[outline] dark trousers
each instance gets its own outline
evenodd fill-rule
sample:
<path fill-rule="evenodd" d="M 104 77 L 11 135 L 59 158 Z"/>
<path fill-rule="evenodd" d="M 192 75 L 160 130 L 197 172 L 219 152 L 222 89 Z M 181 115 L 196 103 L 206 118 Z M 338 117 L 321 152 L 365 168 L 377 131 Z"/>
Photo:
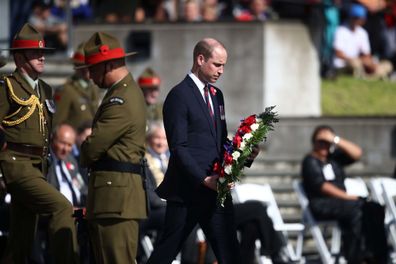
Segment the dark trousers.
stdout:
<path fill-rule="evenodd" d="M 147 263 L 150 264 L 164 264 L 172 262 L 182 247 L 186 239 L 196 224 L 199 223 L 214 252 L 219 264 L 237 264 L 241 263 L 234 219 L 234 209 L 231 199 L 227 199 L 223 208 L 219 205 L 206 203 L 200 204 L 187 205 L 180 203 L 168 201 L 167 206 L 164 231 Z"/>
<path fill-rule="evenodd" d="M 366 209 L 368 203 L 362 200 L 351 201 L 333 198 L 318 198 L 310 200 L 310 206 L 314 215 L 317 220 L 337 220 L 342 230 L 343 250 L 348 263 L 361 263 L 369 251 L 376 257 L 377 263 L 387 263 L 382 261 L 387 258 L 386 240 L 384 226 L 384 213 L 378 215 L 381 205 L 373 206 L 368 206 L 372 209 Z M 380 245 L 380 249 L 374 245 Z"/>

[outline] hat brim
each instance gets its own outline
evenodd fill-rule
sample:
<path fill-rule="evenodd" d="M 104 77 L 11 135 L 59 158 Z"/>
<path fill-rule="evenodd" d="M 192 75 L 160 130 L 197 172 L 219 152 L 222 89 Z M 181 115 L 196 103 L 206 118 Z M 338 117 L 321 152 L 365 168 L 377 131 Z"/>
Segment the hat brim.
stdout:
<path fill-rule="evenodd" d="M 75 70 L 81 69 L 88 68 L 101 63 L 104 62 L 117 59 L 124 58 L 130 56 L 136 55 L 139 52 L 129 52 L 131 53 L 127 53 L 123 56 L 118 58 L 113 58 L 106 60 L 101 61 L 93 64 L 82 64 L 84 65 L 74 67 Z"/>

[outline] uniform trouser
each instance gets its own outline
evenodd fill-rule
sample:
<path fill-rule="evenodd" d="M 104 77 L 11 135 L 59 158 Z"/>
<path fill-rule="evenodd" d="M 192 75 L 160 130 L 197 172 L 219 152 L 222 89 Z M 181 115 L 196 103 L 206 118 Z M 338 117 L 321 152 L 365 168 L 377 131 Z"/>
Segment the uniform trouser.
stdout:
<path fill-rule="evenodd" d="M 135 263 L 137 249 L 138 229 L 138 221 L 131 219 L 105 218 L 101 219 L 89 220 L 89 233 L 90 235 L 92 248 L 95 258 L 97 264 L 123 264 L 121 263 L 130 264 Z"/>
<path fill-rule="evenodd" d="M 28 256 L 30 255 L 37 224 L 38 214 L 46 214 L 50 216 L 48 230 L 49 234 L 50 250 L 53 263 L 78 263 L 78 255 L 75 226 L 73 216 L 73 208 L 70 202 L 58 191 L 42 177 L 33 177 L 13 182 L 6 186 L 12 197 L 10 233 L 7 246 L 4 257 L 3 263 L 15 263 L 13 264 L 25 263 Z M 40 170 L 36 169 L 32 166 L 32 174 L 41 174 Z"/>

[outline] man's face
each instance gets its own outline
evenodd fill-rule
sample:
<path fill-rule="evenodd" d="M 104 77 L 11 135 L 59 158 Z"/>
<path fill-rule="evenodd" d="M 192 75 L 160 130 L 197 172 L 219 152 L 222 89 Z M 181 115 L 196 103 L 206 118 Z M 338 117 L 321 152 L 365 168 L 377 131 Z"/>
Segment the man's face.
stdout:
<path fill-rule="evenodd" d="M 221 75 L 224 71 L 224 67 L 227 61 L 227 53 L 225 49 L 220 46 L 218 46 L 214 48 L 214 49 L 211 57 L 206 59 L 201 55 L 198 56 L 198 63 L 200 67 L 199 69 L 199 73 L 198 73 L 201 80 L 211 83 L 215 83 L 220 77 Z"/>
<path fill-rule="evenodd" d="M 143 93 L 145 98 L 145 100 L 148 105 L 152 105 L 157 103 L 158 101 L 159 93 L 160 95 L 159 87 L 148 87 L 143 89 Z"/>
<path fill-rule="evenodd" d="M 71 129 L 67 128 L 68 129 L 64 128 L 61 127 L 53 140 L 52 145 L 52 149 L 57 159 L 61 160 L 65 160 L 66 158 L 70 153 L 75 142 L 76 138 L 75 132 Z"/>
<path fill-rule="evenodd" d="M 81 69 L 77 69 L 76 71 L 76 75 L 87 81 L 89 81 L 90 77 L 89 73 L 89 69 L 87 68 L 83 68 Z"/>
<path fill-rule="evenodd" d="M 159 128 L 155 130 L 151 136 L 148 143 L 152 150 L 158 154 L 162 154 L 167 152 L 165 151 L 168 151 L 168 147 L 165 130 L 161 128 Z"/>
<path fill-rule="evenodd" d="M 30 64 L 25 66 L 29 67 L 33 67 L 31 68 L 36 71 L 39 74 L 43 73 L 44 69 L 45 60 L 44 53 L 42 50 L 25 50 L 24 53 L 25 60 Z"/>
<path fill-rule="evenodd" d="M 101 88 L 106 88 L 104 87 L 100 87 L 103 86 L 103 83 L 105 71 L 105 63 L 99 63 L 88 68 L 89 70 L 89 75 L 92 80 L 95 84 Z"/>

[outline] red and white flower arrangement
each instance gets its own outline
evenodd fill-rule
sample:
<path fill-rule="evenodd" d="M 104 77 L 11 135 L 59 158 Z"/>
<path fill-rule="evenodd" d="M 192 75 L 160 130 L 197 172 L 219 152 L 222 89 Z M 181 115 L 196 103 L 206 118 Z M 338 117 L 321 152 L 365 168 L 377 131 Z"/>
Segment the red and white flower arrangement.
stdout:
<path fill-rule="evenodd" d="M 215 162 L 213 169 L 214 173 L 219 175 L 217 187 L 218 194 L 217 199 L 221 206 L 224 206 L 225 199 L 229 196 L 231 196 L 229 184 L 234 183 L 239 181 L 243 175 L 243 170 L 252 152 L 252 148 L 261 142 L 266 140 L 267 133 L 273 129 L 273 124 L 278 122 L 277 115 L 273 110 L 275 106 L 267 107 L 263 113 L 256 115 L 252 115 L 244 119 L 243 119 L 232 140 L 228 140 L 224 146 L 224 153 L 222 162 Z"/>

